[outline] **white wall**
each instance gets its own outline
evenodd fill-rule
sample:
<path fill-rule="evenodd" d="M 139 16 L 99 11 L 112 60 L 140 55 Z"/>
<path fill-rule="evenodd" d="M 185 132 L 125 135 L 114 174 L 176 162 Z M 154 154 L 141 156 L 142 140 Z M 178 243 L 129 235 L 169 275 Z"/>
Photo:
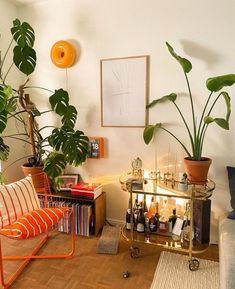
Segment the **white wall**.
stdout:
<path fill-rule="evenodd" d="M 194 94 L 196 109 L 200 110 L 208 94 L 204 84 L 207 77 L 234 72 L 235 62 L 234 54 L 235 24 L 234 11 L 235 5 L 234 0 L 226 0 L 222 1 L 214 0 L 200 1 L 184 0 L 175 1 L 135 0 L 70 0 L 65 1 L 49 0 L 20 8 L 20 18 L 30 22 L 36 31 L 36 48 L 38 52 L 38 65 L 32 81 L 37 85 L 52 88 L 63 87 L 69 90 L 72 102 L 76 105 L 79 113 L 79 120 L 77 126 L 91 136 L 103 136 L 106 140 L 106 157 L 102 160 L 88 160 L 81 168 L 69 170 L 81 174 L 84 179 L 104 180 L 104 188 L 107 193 L 107 215 L 109 219 L 123 220 L 128 200 L 128 195 L 120 189 L 118 178 L 122 174 L 130 170 L 131 160 L 137 155 L 143 160 L 144 168 L 153 169 L 156 155 L 159 168 L 167 164 L 169 154 L 169 162 L 173 164 L 176 156 L 178 163 L 184 155 L 180 147 L 169 137 L 162 132 L 156 142 L 156 150 L 154 144 L 146 146 L 142 138 L 143 128 L 102 128 L 100 114 L 100 59 L 105 58 L 150 54 L 150 100 L 173 91 L 183 93 L 187 91 L 184 76 L 178 64 L 169 54 L 165 45 L 165 41 L 171 43 L 179 54 L 191 60 L 193 64 L 193 69 L 189 76 Z M 226 165 L 234 165 L 234 111 L 231 117 L 231 126 L 230 131 L 223 131 L 213 125 L 209 128 L 204 150 L 204 155 L 213 158 L 213 163 L 210 170 L 210 177 L 215 180 L 217 187 L 212 198 L 213 204 L 213 223 L 216 227 L 217 220 L 222 211 L 230 209 Z M 67 71 L 59 69 L 54 66 L 50 60 L 50 48 L 57 41 L 62 39 L 69 40 L 76 44 L 80 54 L 77 63 Z M 150 121 L 177 123 L 178 116 L 170 104 L 163 104 L 157 108 L 150 111 Z M 190 116 L 186 96 L 179 103 L 184 109 L 186 114 Z M 220 103 L 215 116 L 220 116 L 224 106 Z M 233 111 L 235 103 L 233 97 L 235 88 L 230 88 Z M 184 135 L 179 126 L 174 129 Z M 214 238 L 216 240 L 216 230 Z"/>
<path fill-rule="evenodd" d="M 3 60 L 6 51 L 11 41 L 12 37 L 9 29 L 13 26 L 13 20 L 18 17 L 18 12 L 16 6 L 9 1 L 4 0 L 0 0 L 0 9 L 1 13 L 0 22 L 0 49 Z M 24 159 L 12 165 L 15 160 L 20 158 L 25 155 L 25 145 L 21 143 L 16 144 L 14 140 L 8 138 L 3 140 L 11 147 L 11 151 L 9 159 L 7 162 L 1 162 L 1 170 L 3 171 L 6 178 L 8 182 L 21 178 L 23 175 L 19 168 L 20 164 L 24 162 Z M 6 82 L 12 85 L 17 89 L 19 85 L 20 81 L 20 75 L 14 65 L 7 77 Z M 8 124 L 8 129 L 6 133 L 8 135 L 16 132 L 18 128 L 17 129 L 16 123 L 11 119 Z M 12 62 L 12 56 L 11 49 L 5 62 L 3 68 L 4 76 Z M 10 167 L 8 168 L 9 165 L 11 165 Z"/>

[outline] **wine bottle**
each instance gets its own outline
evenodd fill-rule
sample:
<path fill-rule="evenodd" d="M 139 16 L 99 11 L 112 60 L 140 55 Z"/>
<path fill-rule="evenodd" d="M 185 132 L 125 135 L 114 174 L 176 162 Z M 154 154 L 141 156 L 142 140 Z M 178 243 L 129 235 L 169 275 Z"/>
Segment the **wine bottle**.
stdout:
<path fill-rule="evenodd" d="M 129 230 L 131 229 L 131 198 L 129 199 L 129 203 L 126 213 L 126 229 Z"/>
<path fill-rule="evenodd" d="M 136 195 L 133 207 L 134 220 L 133 221 L 135 231 L 137 227 L 137 218 L 139 211 L 138 195 L 137 193 Z"/>
<path fill-rule="evenodd" d="M 139 211 L 137 218 L 137 232 L 143 233 L 145 230 L 145 218 L 144 213 L 142 207 L 141 208 L 140 206 Z"/>
<path fill-rule="evenodd" d="M 174 208 L 172 214 L 169 218 L 169 222 L 171 223 L 171 228 L 173 229 L 174 226 L 177 218 L 176 212 L 176 208 Z"/>

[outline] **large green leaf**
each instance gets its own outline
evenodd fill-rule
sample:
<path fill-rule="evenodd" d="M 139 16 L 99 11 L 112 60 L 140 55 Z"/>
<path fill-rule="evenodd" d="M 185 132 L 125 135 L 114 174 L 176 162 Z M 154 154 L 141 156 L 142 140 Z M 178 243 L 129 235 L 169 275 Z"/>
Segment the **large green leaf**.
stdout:
<path fill-rule="evenodd" d="M 67 141 L 71 134 L 72 135 L 74 132 L 74 130 L 68 127 L 63 126 L 60 128 L 56 128 L 53 130 L 51 135 L 49 136 L 48 141 L 51 147 L 52 146 L 56 151 L 62 150 L 62 149 L 64 145 Z"/>
<path fill-rule="evenodd" d="M 171 55 L 179 62 L 183 69 L 185 73 L 189 73 L 191 71 L 192 67 L 192 65 L 190 61 L 185 58 L 183 58 L 176 54 L 172 46 L 167 42 L 166 43 L 166 44 Z"/>
<path fill-rule="evenodd" d="M 44 162 L 44 170 L 47 175 L 48 175 L 50 179 L 53 179 L 63 174 L 64 171 L 66 166 L 66 160 L 64 155 L 60 153 L 56 152 L 51 152 L 48 156 Z"/>
<path fill-rule="evenodd" d="M 6 103 L 6 95 L 3 87 L 0 86 L 0 113 L 5 109 Z"/>
<path fill-rule="evenodd" d="M 9 150 L 10 150 L 9 146 L 5 144 L 2 138 L 0 136 L 0 160 L 2 161 L 6 161 L 8 158 L 9 154 Z"/>
<path fill-rule="evenodd" d="M 207 116 L 204 118 L 204 122 L 207 124 L 211 124 L 209 123 L 215 122 L 217 125 L 226 130 L 229 130 L 229 123 L 226 119 L 220 118 L 213 118 L 209 116 Z"/>
<path fill-rule="evenodd" d="M 23 21 L 22 25 L 19 19 L 15 19 L 13 22 L 13 27 L 11 28 L 11 32 L 14 39 L 20 47 L 27 47 L 25 46 L 33 47 L 35 39 L 35 34 L 33 29 L 28 23 L 24 22 Z"/>
<path fill-rule="evenodd" d="M 215 92 L 219 91 L 225 86 L 232 86 L 235 82 L 235 74 L 228 74 L 226 75 L 225 75 L 214 77 L 207 79 L 206 84 L 207 87 L 209 91 Z"/>
<path fill-rule="evenodd" d="M 54 94 L 50 96 L 49 101 L 53 110 L 58 114 L 61 116 L 65 115 L 67 111 L 67 109 L 69 105 L 69 97 L 68 92 L 64 90 L 62 88 L 58 90 L 57 91 L 56 89 Z"/>
<path fill-rule="evenodd" d="M 66 161 L 71 165 L 74 166 L 78 166 L 80 165 L 86 160 L 88 152 L 89 146 L 89 140 L 87 136 L 85 136 L 83 132 L 78 130 L 72 134 L 64 145 L 62 149 L 62 150 L 66 157 Z"/>
<path fill-rule="evenodd" d="M 8 111 L 4 110 L 0 113 L 0 133 L 1 133 L 5 130 L 7 123 L 7 112 Z"/>
<path fill-rule="evenodd" d="M 69 127 L 74 128 L 75 122 L 76 124 L 77 116 L 77 111 L 75 107 L 71 105 L 70 104 L 67 108 L 67 110 L 65 114 L 63 115 L 62 120 L 62 124 L 65 126 Z"/>
<path fill-rule="evenodd" d="M 14 53 L 13 60 L 15 64 L 21 72 L 22 72 L 27 75 L 30 75 L 34 70 L 36 66 L 36 53 L 34 49 L 30 47 L 26 46 L 26 47 L 15 46 L 13 53 Z"/>
<path fill-rule="evenodd" d="M 172 93 L 168 95 L 166 95 L 158 99 L 154 100 L 145 107 L 148 108 L 152 107 L 158 103 L 164 102 L 166 101 L 170 101 L 175 102 L 176 98 L 177 98 L 177 94 L 176 93 Z"/>
<path fill-rule="evenodd" d="M 231 111 L 231 99 L 228 93 L 223 91 L 224 92 L 221 92 L 225 100 L 227 110 L 226 119 L 228 122 L 230 117 Z"/>
<path fill-rule="evenodd" d="M 214 118 L 210 116 L 209 115 L 204 118 L 204 122 L 207 124 L 214 122 L 218 125 L 224 129 L 229 130 L 229 120 L 231 112 L 231 101 L 230 97 L 228 93 L 223 91 L 222 93 L 221 91 L 221 95 L 223 95 L 226 105 L 227 110 L 225 118 Z"/>
<path fill-rule="evenodd" d="M 154 135 L 154 132 L 156 128 L 160 128 L 162 125 L 161 123 L 157 123 L 154 125 L 147 125 L 144 130 L 143 135 L 144 140 L 146 144 L 149 144 L 152 139 Z"/>

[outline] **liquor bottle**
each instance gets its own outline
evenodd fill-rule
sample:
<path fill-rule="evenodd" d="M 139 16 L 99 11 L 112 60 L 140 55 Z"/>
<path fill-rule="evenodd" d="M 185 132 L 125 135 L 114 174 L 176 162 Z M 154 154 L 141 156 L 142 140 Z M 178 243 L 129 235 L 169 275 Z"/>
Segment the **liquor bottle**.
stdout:
<path fill-rule="evenodd" d="M 142 207 L 141 208 L 140 206 L 139 211 L 137 218 L 137 232 L 140 232 L 141 233 L 145 231 L 145 218 L 144 213 Z"/>
<path fill-rule="evenodd" d="M 191 228 L 190 223 L 190 204 L 188 201 L 186 204 L 186 207 L 184 215 L 184 222 L 182 230 L 182 238 L 183 240 L 181 241 L 185 241 L 189 242 L 190 238 L 190 232 Z M 194 232 L 192 229 L 192 239 L 194 239 Z"/>
<path fill-rule="evenodd" d="M 150 232 L 156 232 L 158 228 L 158 220 L 156 216 L 157 215 L 152 215 L 152 216 L 149 220 L 149 228 Z"/>
<path fill-rule="evenodd" d="M 165 233 L 168 232 L 169 228 L 169 224 L 168 224 L 170 213 L 170 212 L 167 206 L 167 199 L 165 199 L 163 205 L 162 209 L 160 210 L 159 227 L 159 232 Z"/>
<path fill-rule="evenodd" d="M 172 230 L 174 226 L 177 218 L 176 212 L 176 208 L 174 208 L 173 211 L 172 215 L 169 217 L 169 221 L 171 224 L 171 225 Z"/>
<path fill-rule="evenodd" d="M 126 214 L 126 229 L 129 230 L 131 229 L 131 197 L 129 200 L 129 203 Z"/>
<path fill-rule="evenodd" d="M 148 210 L 146 200 L 146 195 L 144 195 L 143 201 L 142 205 L 143 203 L 143 211 L 144 213 L 148 213 Z"/>
<path fill-rule="evenodd" d="M 154 202 L 154 198 L 152 195 L 151 201 L 148 212 L 148 218 L 150 219 L 152 216 L 153 215 L 157 214 L 156 213 L 156 204 Z"/>

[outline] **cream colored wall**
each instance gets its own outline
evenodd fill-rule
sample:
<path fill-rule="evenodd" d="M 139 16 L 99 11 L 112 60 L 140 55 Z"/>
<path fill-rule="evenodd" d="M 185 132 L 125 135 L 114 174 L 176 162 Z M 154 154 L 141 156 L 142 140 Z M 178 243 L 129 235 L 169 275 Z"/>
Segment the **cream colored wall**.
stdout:
<path fill-rule="evenodd" d="M 10 29 L 12 25 L 13 20 L 18 16 L 18 12 L 16 7 L 9 1 L 4 0 L 0 0 L 0 9 L 1 13 L 0 22 L 0 49 L 2 52 L 2 59 L 4 56 L 4 54 L 7 49 L 10 42 L 12 38 L 10 33 Z M 8 182 L 21 178 L 23 175 L 19 167 L 23 160 L 14 164 L 7 169 L 9 165 L 17 159 L 25 155 L 25 146 L 21 143 L 16 144 L 15 140 L 9 139 L 5 139 L 6 143 L 11 146 L 11 151 L 9 159 L 7 162 L 1 162 L 1 170 L 4 171 L 4 174 Z M 8 84 L 13 84 L 16 89 L 20 82 L 20 75 L 14 67 L 13 67 L 6 80 Z M 13 120 L 9 121 L 8 130 L 5 134 L 11 134 L 17 131 L 16 123 Z M 3 67 L 4 72 L 6 72 L 12 63 L 12 56 L 9 54 L 10 57 L 7 57 L 5 63 Z"/>
<path fill-rule="evenodd" d="M 184 0 L 177 1 L 133 0 L 70 0 L 63 1 L 49 0 L 19 8 L 20 19 L 29 21 L 36 30 L 36 46 L 38 53 L 38 64 L 32 82 L 38 85 L 51 88 L 64 87 L 70 92 L 71 100 L 77 107 L 79 114 L 79 120 L 77 126 L 91 136 L 103 136 L 106 140 L 106 157 L 101 160 L 88 160 L 81 168 L 69 170 L 81 174 L 85 180 L 102 180 L 104 184 L 104 189 L 107 193 L 107 219 L 123 221 L 128 200 L 128 195 L 120 189 L 119 176 L 130 169 L 131 160 L 138 155 L 143 161 L 144 167 L 150 170 L 154 168 L 156 155 L 159 169 L 169 162 L 174 167 L 176 157 L 178 163 L 184 155 L 180 147 L 170 138 L 162 132 L 156 142 L 156 146 L 152 145 L 146 146 L 142 138 L 143 128 L 102 128 L 100 114 L 100 59 L 104 58 L 150 54 L 150 99 L 166 94 L 173 91 L 180 92 L 186 92 L 185 79 L 180 67 L 167 51 L 165 41 L 171 43 L 179 54 L 189 58 L 193 64 L 193 69 L 189 76 L 192 83 L 192 89 L 194 93 L 196 109 L 200 109 L 208 94 L 204 84 L 207 77 L 234 72 L 235 62 L 234 54 L 235 24 L 234 11 L 235 5 L 234 0 L 219 1 L 215 0 L 200 1 Z M 230 209 L 226 165 L 234 165 L 234 134 L 235 126 L 234 111 L 231 117 L 231 131 L 225 132 L 211 124 L 204 149 L 204 155 L 213 158 L 213 163 L 210 170 L 210 177 L 216 181 L 217 187 L 212 198 L 213 224 L 213 229 L 217 227 L 217 220 L 222 211 Z M 50 49 L 53 43 L 61 39 L 72 41 L 76 45 L 79 52 L 79 59 L 75 65 L 66 71 L 57 68 L 50 62 Z M 171 105 L 162 105 L 150 111 L 150 122 L 157 121 L 172 123 L 176 123 L 179 118 Z M 180 104 L 184 107 L 185 115 L 190 115 L 186 96 L 181 98 Z M 215 116 L 221 115 L 224 106 L 220 103 Z M 233 111 L 235 103 L 233 97 L 235 89 L 228 89 L 231 93 Z M 181 124 L 174 129 L 183 135 Z M 217 241 L 216 228 L 213 232 L 213 240 Z M 35 94 L 35 98 L 40 97 Z"/>

